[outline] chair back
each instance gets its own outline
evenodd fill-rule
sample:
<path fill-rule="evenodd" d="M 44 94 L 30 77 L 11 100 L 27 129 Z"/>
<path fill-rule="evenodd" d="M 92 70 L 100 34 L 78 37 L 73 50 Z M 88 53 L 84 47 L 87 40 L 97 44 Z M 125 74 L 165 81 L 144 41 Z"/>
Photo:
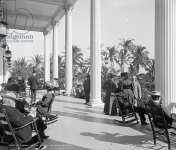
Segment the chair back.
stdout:
<path fill-rule="evenodd" d="M 2 104 L 1 106 L 0 113 L 0 126 L 1 128 L 0 129 L 2 129 L 2 135 L 3 137 L 7 137 L 12 136 L 14 141 L 16 145 L 20 145 L 19 144 L 14 132 L 9 120 L 7 115 L 5 109 L 2 108 Z"/>
<path fill-rule="evenodd" d="M 18 150 L 25 149 L 29 149 L 34 147 L 39 144 L 40 145 L 41 143 L 41 139 L 37 128 L 36 121 L 38 120 L 34 119 L 32 120 L 34 121 L 29 122 L 22 126 L 15 128 L 13 128 L 12 124 L 10 122 L 5 108 L 3 108 L 3 105 L 0 105 L 0 131 L 2 131 L 2 136 L 0 137 L 1 139 L 2 144 L 4 144 L 8 145 L 8 148 L 10 148 L 10 146 L 17 147 Z M 21 142 L 20 139 L 21 138 L 17 138 L 16 131 L 19 131 L 27 127 L 28 126 L 32 127 L 33 131 L 33 134 L 34 132 L 36 137 L 37 135 L 37 141 L 35 138 L 35 142 L 33 141 L 34 142 L 27 141 L 27 143 L 26 144 Z M 33 136 L 32 139 L 34 136 L 34 134 L 31 135 Z"/>
<path fill-rule="evenodd" d="M 172 118 L 168 116 L 161 106 L 161 104 L 156 104 L 155 102 L 151 101 L 149 107 L 150 107 L 149 110 L 150 110 L 148 114 L 152 130 L 153 134 L 154 145 L 155 144 L 156 146 L 156 138 L 164 137 L 165 140 L 166 138 L 168 145 L 168 149 L 170 150 L 171 148 L 171 143 L 170 139 L 169 130 L 167 129 L 171 128 L 172 120 Z"/>
<path fill-rule="evenodd" d="M 150 105 L 150 115 L 153 123 L 155 127 L 156 127 L 163 129 L 161 128 L 165 129 L 164 128 L 166 129 L 170 127 L 172 122 L 172 119 L 168 116 L 167 115 L 164 111 L 162 107 L 160 106 L 162 105 L 157 104 L 159 105 L 155 104 L 151 104 L 153 105 Z"/>

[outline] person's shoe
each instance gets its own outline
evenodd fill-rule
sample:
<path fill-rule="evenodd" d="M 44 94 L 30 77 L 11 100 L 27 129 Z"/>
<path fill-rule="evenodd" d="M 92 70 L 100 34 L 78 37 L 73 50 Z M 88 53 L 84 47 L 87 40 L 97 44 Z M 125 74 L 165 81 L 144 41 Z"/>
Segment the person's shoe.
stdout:
<path fill-rule="evenodd" d="M 92 107 L 92 106 L 91 102 L 88 102 L 87 105 L 91 107 Z"/>
<path fill-rule="evenodd" d="M 50 137 L 46 135 L 43 135 L 42 138 L 44 139 L 48 139 Z"/>
<path fill-rule="evenodd" d="M 43 136 L 43 139 L 47 139 L 51 136 L 45 136 L 47 135 Z"/>
<path fill-rule="evenodd" d="M 142 126 L 145 126 L 149 124 L 146 122 L 141 123 Z"/>
<path fill-rule="evenodd" d="M 46 149 L 46 146 L 45 145 L 41 145 L 36 147 L 35 146 L 35 150 L 42 150 Z"/>

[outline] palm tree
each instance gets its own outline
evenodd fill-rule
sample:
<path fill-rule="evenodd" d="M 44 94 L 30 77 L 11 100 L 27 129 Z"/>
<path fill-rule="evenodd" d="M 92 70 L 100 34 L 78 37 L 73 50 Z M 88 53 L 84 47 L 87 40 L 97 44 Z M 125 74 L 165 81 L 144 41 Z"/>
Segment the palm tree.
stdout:
<path fill-rule="evenodd" d="M 132 51 L 133 59 L 133 63 L 132 61 L 133 66 L 135 69 L 136 75 L 139 71 L 140 67 L 146 68 L 147 65 L 149 61 L 149 57 L 148 56 L 149 52 L 147 50 L 146 52 L 146 47 L 144 46 L 139 45 L 141 46 L 136 46 L 136 48 Z"/>
<path fill-rule="evenodd" d="M 126 39 L 128 40 L 123 39 L 121 43 L 119 43 L 120 51 L 119 49 L 116 61 L 120 67 L 121 72 L 124 72 L 124 65 L 127 64 L 128 66 L 132 58 L 131 55 L 131 53 L 134 48 L 133 39 Z"/>
<path fill-rule="evenodd" d="M 40 55 L 34 55 L 32 58 L 32 63 L 35 68 L 40 68 L 44 65 L 44 61 L 42 56 Z"/>
<path fill-rule="evenodd" d="M 72 49 L 72 53 L 73 67 L 73 88 L 76 88 L 77 86 L 78 81 L 79 81 L 81 80 L 80 73 L 81 70 L 80 70 L 82 67 L 84 59 L 83 58 L 83 52 L 82 54 L 81 49 L 76 46 L 73 46 Z"/>
<path fill-rule="evenodd" d="M 101 58 L 103 63 L 107 64 L 109 62 L 107 62 L 109 58 L 108 55 L 109 57 L 107 50 L 102 50 L 101 53 Z"/>
<path fill-rule="evenodd" d="M 150 77 L 152 82 L 154 81 L 155 77 L 155 60 L 154 59 L 150 59 L 147 64 L 145 70 L 146 68 L 147 74 L 149 74 Z"/>
<path fill-rule="evenodd" d="M 59 78 L 58 83 L 60 87 L 60 88 L 64 88 L 65 76 L 65 60 L 63 56 L 58 56 L 58 80 Z"/>
<path fill-rule="evenodd" d="M 40 55 L 35 55 L 32 57 L 32 61 L 31 64 L 37 73 L 37 76 L 40 78 L 44 78 L 44 60 L 42 56 Z"/>
<path fill-rule="evenodd" d="M 78 65 L 81 63 L 82 63 L 83 59 L 83 52 L 82 54 L 81 49 L 76 46 L 73 46 L 72 49 L 73 53 L 72 51 L 72 55 L 73 59 L 72 57 L 73 61 L 73 66 Z"/>
<path fill-rule="evenodd" d="M 65 60 L 63 56 L 58 56 L 58 66 L 59 70 L 64 68 L 65 64 Z"/>
<path fill-rule="evenodd" d="M 12 72 L 12 76 L 15 77 L 21 76 L 25 79 L 27 79 L 30 75 L 31 69 L 30 64 L 29 66 L 25 58 L 23 57 L 19 59 L 18 59 L 14 61 L 13 60 Z"/>
<path fill-rule="evenodd" d="M 116 47 L 114 46 L 110 47 L 107 47 L 108 55 L 109 56 L 107 56 L 111 63 L 111 69 L 114 68 L 114 62 L 116 62 L 117 58 L 117 56 L 118 52 Z"/>

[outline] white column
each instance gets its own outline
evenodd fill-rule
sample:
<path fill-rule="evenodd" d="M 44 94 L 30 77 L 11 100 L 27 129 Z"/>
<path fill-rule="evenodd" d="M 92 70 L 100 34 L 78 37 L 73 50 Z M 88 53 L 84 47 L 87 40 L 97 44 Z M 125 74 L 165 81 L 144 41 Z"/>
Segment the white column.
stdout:
<path fill-rule="evenodd" d="M 0 72 L 0 84 L 4 83 L 3 82 L 3 53 L 4 49 L 0 47 L 0 69 L 1 67 Z M 1 86 L 0 85 L 0 87 L 1 87 Z M 0 88 L 0 90 L 1 90 L 1 89 Z"/>
<path fill-rule="evenodd" d="M 102 104 L 101 99 L 101 22 L 100 5 L 100 0 L 91 0 L 91 6 L 90 31 L 90 52 L 91 64 L 91 68 L 90 81 L 91 79 L 90 88 L 90 105 L 93 105 L 91 106 Z"/>
<path fill-rule="evenodd" d="M 52 81 L 53 79 L 53 83 L 55 78 L 58 79 L 58 50 L 56 48 L 56 40 L 57 42 L 56 37 L 56 32 L 55 34 L 56 27 L 56 23 L 53 24 L 52 40 L 52 53 L 53 63 L 52 68 L 53 74 Z"/>
<path fill-rule="evenodd" d="M 66 81 L 66 94 L 69 95 L 71 94 L 72 88 L 72 7 L 67 7 L 65 10 L 65 55 L 66 63 L 65 67 L 66 67 L 65 73 Z"/>
<path fill-rule="evenodd" d="M 45 82 L 50 82 L 50 54 L 49 50 L 46 45 L 46 33 L 43 33 L 44 37 L 44 61 L 45 75 Z"/>
<path fill-rule="evenodd" d="M 162 96 L 164 105 L 169 108 L 170 108 L 171 112 L 176 112 L 176 60 L 176 17 L 176 0 L 155 0 L 155 57 L 156 61 L 155 68 L 156 75 L 155 73 L 156 90 L 160 91 Z"/>

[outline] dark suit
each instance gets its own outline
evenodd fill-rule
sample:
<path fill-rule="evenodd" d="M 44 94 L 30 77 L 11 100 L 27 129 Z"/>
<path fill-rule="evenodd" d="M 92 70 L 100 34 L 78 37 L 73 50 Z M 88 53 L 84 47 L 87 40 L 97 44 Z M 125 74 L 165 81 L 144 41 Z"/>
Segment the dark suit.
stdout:
<path fill-rule="evenodd" d="M 87 78 L 84 82 L 83 84 L 84 90 L 85 95 L 86 103 L 88 103 L 90 98 L 90 77 L 87 77 Z"/>
<path fill-rule="evenodd" d="M 23 126 L 28 123 L 32 121 L 33 121 L 33 117 L 31 116 L 26 116 L 17 109 L 12 107 L 3 105 L 2 107 L 5 108 L 8 118 L 13 128 L 15 128 Z M 16 132 L 15 133 L 15 134 L 17 137 L 20 143 L 28 143 L 32 142 L 33 144 L 34 140 L 32 138 L 32 128 L 31 126 L 27 126 L 21 129 Z M 42 119 L 40 118 L 38 118 L 36 122 L 37 127 L 41 140 L 43 140 L 44 132 L 44 131 L 47 127 L 44 123 Z"/>
<path fill-rule="evenodd" d="M 48 117 L 50 116 L 49 113 L 49 109 L 51 109 L 51 103 L 53 102 L 54 98 L 54 94 L 49 93 L 45 95 L 44 95 L 42 99 L 42 101 L 40 101 L 36 104 L 38 104 L 37 110 L 39 114 L 37 115 L 41 116 L 39 115 L 43 116 Z"/>
<path fill-rule="evenodd" d="M 54 98 L 54 94 L 50 93 L 49 93 L 45 95 L 44 95 L 41 102 L 42 102 L 42 106 L 47 107 L 49 107 L 50 103 L 52 102 Z"/>
<path fill-rule="evenodd" d="M 5 108 L 7 115 L 12 126 L 12 127 L 16 128 L 24 125 L 28 123 L 34 119 L 30 116 L 23 116 L 25 115 L 21 113 L 18 109 L 11 107 L 7 106 L 3 106 L 3 108 Z M 16 132 L 15 133 L 15 134 L 20 142 L 21 143 L 25 143 L 31 140 L 32 138 L 32 130 L 31 126 L 27 126 L 27 127 L 21 129 Z"/>
<path fill-rule="evenodd" d="M 37 77 L 33 75 L 30 77 L 29 76 L 28 82 L 30 86 L 31 92 L 31 102 L 35 102 L 36 98 L 36 91 L 38 88 L 38 84 Z"/>
<path fill-rule="evenodd" d="M 116 91 L 116 86 L 114 82 L 110 79 L 107 79 L 104 84 L 103 87 L 104 90 L 106 94 L 105 97 L 105 98 L 104 113 L 108 115 L 109 114 L 109 110 L 110 100 L 111 93 Z"/>

